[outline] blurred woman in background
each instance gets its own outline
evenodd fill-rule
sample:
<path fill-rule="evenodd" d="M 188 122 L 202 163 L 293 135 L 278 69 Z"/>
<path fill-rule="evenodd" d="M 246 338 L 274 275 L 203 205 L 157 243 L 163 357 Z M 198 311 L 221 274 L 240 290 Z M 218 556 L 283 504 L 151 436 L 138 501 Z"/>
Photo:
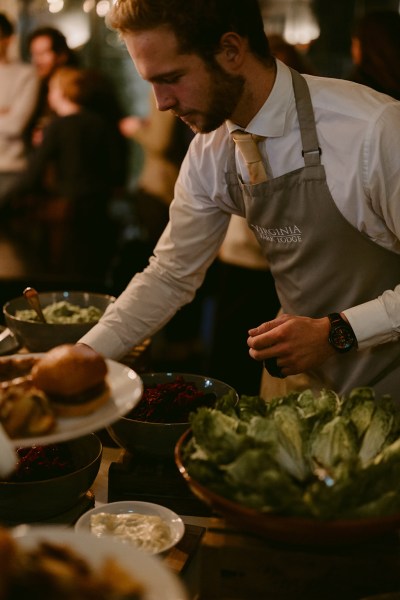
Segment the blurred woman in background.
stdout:
<path fill-rule="evenodd" d="M 42 138 L 43 129 L 55 114 L 48 101 L 48 87 L 50 78 L 57 68 L 64 66 L 78 66 L 78 59 L 75 53 L 68 45 L 66 38 L 62 32 L 55 28 L 48 26 L 44 26 L 36 29 L 30 33 L 28 40 L 28 46 L 31 62 L 40 80 L 40 88 L 37 103 L 28 128 L 27 135 L 27 142 L 32 146 L 36 146 L 41 142 Z"/>
<path fill-rule="evenodd" d="M 68 272 L 76 278 L 103 279 L 113 250 L 114 237 L 108 216 L 109 203 L 120 177 L 120 157 L 116 150 L 115 136 L 117 130 L 101 113 L 87 107 L 92 101 L 91 77 L 85 69 L 73 67 L 61 67 L 50 77 L 48 99 L 50 107 L 57 114 L 43 130 L 43 141 L 33 150 L 26 170 L 12 190 L 12 200 L 17 203 L 33 193 L 30 217 L 43 226 L 47 235 L 45 250 L 48 254 L 48 261 L 54 269 Z"/>

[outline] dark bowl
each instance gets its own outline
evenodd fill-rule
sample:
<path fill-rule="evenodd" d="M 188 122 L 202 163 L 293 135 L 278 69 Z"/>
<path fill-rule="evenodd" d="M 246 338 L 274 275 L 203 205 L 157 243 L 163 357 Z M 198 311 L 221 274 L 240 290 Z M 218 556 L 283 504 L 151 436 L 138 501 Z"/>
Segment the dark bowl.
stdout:
<path fill-rule="evenodd" d="M 281 516 L 273 513 L 264 513 L 239 504 L 216 493 L 194 479 L 186 469 L 183 456 L 185 447 L 193 435 L 189 428 L 178 441 L 175 448 L 175 462 L 180 472 L 194 495 L 207 505 L 212 508 L 215 513 L 222 516 L 237 529 L 260 536 L 266 539 L 296 545 L 319 546 L 328 546 L 359 543 L 394 532 L 400 527 L 400 513 L 388 516 L 355 519 L 319 520 L 310 518 L 290 517 Z"/>
<path fill-rule="evenodd" d="M 74 466 L 73 471 L 48 479 L 9 481 L 0 481 L 0 521 L 6 523 L 39 522 L 61 514 L 77 505 L 93 485 L 99 470 L 102 456 L 102 444 L 99 438 L 93 433 L 58 445 L 67 451 Z"/>
<path fill-rule="evenodd" d="M 108 431 L 112 439 L 120 446 L 130 452 L 143 454 L 161 458 L 169 458 L 173 460 L 175 446 L 179 438 L 190 426 L 189 422 L 152 422 L 130 418 L 128 414 L 108 427 Z M 178 377 L 182 377 L 187 382 L 193 382 L 198 390 L 208 394 L 214 394 L 213 404 L 217 399 L 230 392 L 234 393 L 238 401 L 238 394 L 231 386 L 218 380 L 206 376 L 172 372 L 140 374 L 144 387 L 173 382 Z"/>
<path fill-rule="evenodd" d="M 58 345 L 69 343 L 75 343 L 94 326 L 95 322 L 60 324 L 23 320 L 15 316 L 17 311 L 31 308 L 23 295 L 8 301 L 3 308 L 3 312 L 6 324 L 14 334 L 20 344 L 31 352 L 45 352 Z M 39 298 L 43 308 L 56 302 L 65 300 L 72 304 L 82 307 L 94 306 L 104 312 L 109 305 L 116 299 L 110 295 L 80 291 L 54 291 L 50 292 L 39 293 Z"/>

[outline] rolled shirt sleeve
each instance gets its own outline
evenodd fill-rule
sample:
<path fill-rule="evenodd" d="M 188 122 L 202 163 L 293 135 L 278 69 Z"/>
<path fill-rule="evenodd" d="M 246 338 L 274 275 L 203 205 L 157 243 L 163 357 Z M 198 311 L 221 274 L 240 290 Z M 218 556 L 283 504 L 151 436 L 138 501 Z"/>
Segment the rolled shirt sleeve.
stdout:
<path fill-rule="evenodd" d="M 354 331 L 357 338 L 359 351 L 367 348 L 388 342 L 395 342 L 400 340 L 400 284 L 393 290 L 388 290 L 378 298 L 357 306 L 343 311 Z"/>
<path fill-rule="evenodd" d="M 229 223 L 230 215 L 222 210 L 201 193 L 201 185 L 195 185 L 196 175 L 192 170 L 190 180 L 190 189 L 182 183 L 187 179 L 187 165 L 175 187 L 175 198 L 170 207 L 171 219 L 162 235 L 146 268 L 143 272 L 136 274 L 114 304 L 110 306 L 99 323 L 80 340 L 110 358 L 120 358 L 134 346 L 155 333 L 172 318 L 179 308 L 193 299 L 196 291 L 203 281 L 207 270 L 215 258 L 226 232 Z"/>
<path fill-rule="evenodd" d="M 400 254 L 400 166 L 398 148 L 398 142 L 400 135 L 400 102 L 393 101 L 382 110 L 380 117 L 366 134 L 363 168 L 364 189 L 375 218 L 373 234 L 369 236 L 375 242 Z M 357 337 L 359 350 L 389 342 L 398 342 L 400 338 L 400 283 L 392 290 L 386 290 L 378 298 L 343 311 L 348 319 Z M 366 227 L 365 234 L 373 229 Z"/>

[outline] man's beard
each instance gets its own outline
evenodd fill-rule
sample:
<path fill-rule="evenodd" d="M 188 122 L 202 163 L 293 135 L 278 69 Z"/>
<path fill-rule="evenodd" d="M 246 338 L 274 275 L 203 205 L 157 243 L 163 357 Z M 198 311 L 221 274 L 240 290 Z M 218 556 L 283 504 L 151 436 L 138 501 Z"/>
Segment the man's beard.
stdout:
<path fill-rule="evenodd" d="M 239 75 L 234 76 L 227 73 L 216 63 L 208 65 L 211 76 L 210 83 L 210 92 L 208 106 L 207 110 L 201 113 L 204 121 L 198 125 L 193 125 L 192 129 L 197 133 L 207 133 L 213 131 L 222 125 L 226 120 L 230 118 L 240 99 L 243 91 L 245 81 L 243 77 Z"/>

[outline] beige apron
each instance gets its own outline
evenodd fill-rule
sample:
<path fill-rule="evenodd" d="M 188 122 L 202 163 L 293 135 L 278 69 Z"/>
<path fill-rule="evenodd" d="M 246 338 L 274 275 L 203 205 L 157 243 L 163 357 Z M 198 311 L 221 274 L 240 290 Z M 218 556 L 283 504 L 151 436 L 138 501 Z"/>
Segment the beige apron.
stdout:
<path fill-rule="evenodd" d="M 304 158 L 304 167 L 263 183 L 252 185 L 243 183 L 236 169 L 234 144 L 232 140 L 226 179 L 230 195 L 235 203 L 241 207 L 250 227 L 254 232 L 270 265 L 283 311 L 287 313 L 318 318 L 366 302 L 398 284 L 400 269 L 400 256 L 377 245 L 348 223 L 336 206 L 329 191 L 319 149 L 314 116 L 307 83 L 299 73 L 291 69 Z M 370 349 L 334 356 L 318 367 L 304 375 L 289 377 L 283 380 L 270 377 L 263 385 L 262 396 L 268 399 L 295 387 L 330 388 L 342 394 L 357 386 L 371 385 L 380 393 L 389 393 L 400 398 L 400 344 L 386 343 Z M 248 290 L 255 294 L 258 290 Z"/>

